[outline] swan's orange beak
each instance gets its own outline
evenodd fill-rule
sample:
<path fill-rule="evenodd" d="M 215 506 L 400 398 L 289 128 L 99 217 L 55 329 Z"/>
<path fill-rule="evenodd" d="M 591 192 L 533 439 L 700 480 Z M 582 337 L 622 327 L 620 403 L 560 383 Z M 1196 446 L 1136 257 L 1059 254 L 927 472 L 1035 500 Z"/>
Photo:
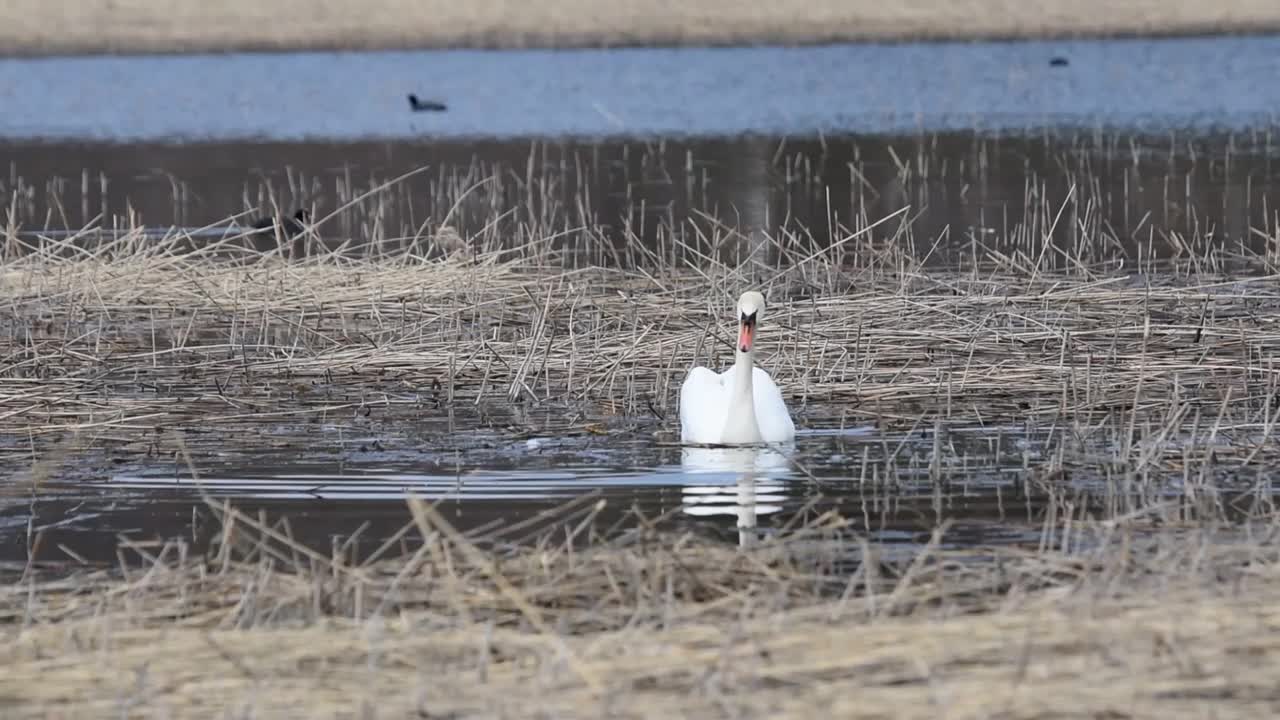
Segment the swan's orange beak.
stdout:
<path fill-rule="evenodd" d="M 740 329 L 738 343 L 739 351 L 745 353 L 750 352 L 752 348 L 754 336 L 754 330 L 756 319 L 755 312 L 750 315 L 743 315 L 740 322 Z"/>

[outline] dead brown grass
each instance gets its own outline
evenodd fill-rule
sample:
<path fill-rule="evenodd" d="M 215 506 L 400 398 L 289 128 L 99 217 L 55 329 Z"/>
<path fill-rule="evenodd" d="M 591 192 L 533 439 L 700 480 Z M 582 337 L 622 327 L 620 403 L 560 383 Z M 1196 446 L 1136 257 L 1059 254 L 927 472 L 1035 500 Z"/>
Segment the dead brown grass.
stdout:
<path fill-rule="evenodd" d="M 520 551 L 459 537 L 430 507 L 416 502 L 408 558 L 376 561 L 317 555 L 244 516 L 230 518 L 222 547 L 204 559 L 186 557 L 180 545 L 135 549 L 147 559 L 140 569 L 41 582 L 36 576 L 0 591 L 1 695 L 8 717 L 509 717 L 897 717 L 1264 717 L 1280 708 L 1273 670 L 1280 647 L 1280 570 L 1274 531 L 1134 534 L 1132 523 L 1093 525 L 1089 551 L 1066 553 L 1004 549 L 951 552 L 932 547 L 898 564 L 883 562 L 833 515 L 745 550 L 651 529 L 642 521 L 618 538 L 563 541 L 559 531 Z M 567 527 L 589 524 L 589 499 L 565 513 Z"/>
<path fill-rule="evenodd" d="M 603 3 L 586 0 L 545 0 L 530 3 L 379 0 L 356 4 L 335 0 L 282 0 L 278 2 L 175 3 L 168 0 L 87 0 L 73 4 L 10 0 L 0 12 L 0 53 L 61 53 L 325 48 L 346 49 L 381 49 L 399 47 L 486 46 L 506 47 L 653 44 L 714 44 L 752 42 L 818 42 L 865 39 L 1070 36 L 1085 34 L 1175 34 L 1215 32 L 1256 32 L 1280 28 L 1280 9 L 1270 0 L 1227 0 L 1214 4 L 1184 0 L 1136 0 L 1119 4 L 1098 0 L 981 0 L 841 3 L 803 0 L 748 4 L 718 0 Z"/>
<path fill-rule="evenodd" d="M 1272 453 L 1278 378 L 1268 358 L 1280 339 L 1270 318 L 1280 303 L 1268 276 L 1170 275 L 1157 283 L 1130 275 L 1039 271 L 1033 259 L 991 255 L 987 270 L 935 272 L 911 264 L 890 240 L 883 246 L 863 229 L 828 250 L 791 235 L 774 241 L 783 268 L 762 272 L 755 264 L 725 265 L 686 245 L 688 265 L 616 270 L 594 267 L 567 269 L 546 242 L 432 261 L 410 251 L 388 258 L 351 259 L 334 254 L 292 263 L 274 254 L 248 255 L 243 263 L 213 260 L 213 249 L 181 253 L 178 243 L 120 240 L 112 251 L 66 255 L 67 241 L 10 262 L 0 277 L 0 300 L 26 330 L 0 340 L 8 365 L 0 390 L 0 426 L 28 438 L 160 428 L 191 422 L 207 429 L 270 416 L 310 416 L 371 408 L 381 414 L 493 402 L 590 408 L 588 415 L 649 415 L 650 405 L 672 417 L 679 383 L 691 365 L 729 363 L 732 342 L 724 320 L 741 287 L 766 286 L 772 305 L 763 331 L 764 363 L 799 409 L 906 428 L 941 423 L 1036 421 L 1087 437 L 1106 427 L 1122 453 L 1141 468 L 1180 468 L 1210 453 L 1256 467 Z M 1172 443 L 1190 432 L 1206 445 Z"/>

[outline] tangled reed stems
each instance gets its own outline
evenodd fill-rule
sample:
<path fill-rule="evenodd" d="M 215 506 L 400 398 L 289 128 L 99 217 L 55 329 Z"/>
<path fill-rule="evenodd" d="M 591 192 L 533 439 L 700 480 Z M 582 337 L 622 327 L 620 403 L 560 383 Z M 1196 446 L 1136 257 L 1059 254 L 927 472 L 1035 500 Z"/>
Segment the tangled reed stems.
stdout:
<path fill-rule="evenodd" d="M 562 510 L 578 534 L 548 533 L 526 548 L 509 548 L 491 538 L 463 537 L 428 504 L 410 499 L 409 551 L 398 559 L 327 556 L 290 542 L 280 530 L 224 507 L 222 545 L 204 557 L 192 557 L 181 544 L 132 549 L 145 559 L 140 568 L 11 585 L 0 593 L 5 639 L 0 690 L 13 717 L 81 716 L 196 717 L 234 713 L 249 717 L 498 717 L 811 716 L 822 707 L 847 717 L 1041 717 L 1046 711 L 1066 716 L 1257 716 L 1280 702 L 1267 659 L 1280 649 L 1280 576 L 1274 526 L 1256 525 L 1251 533 L 1206 530 L 1137 536 L 1122 525 L 1096 527 L 1091 550 L 1073 553 L 994 549 L 947 551 L 931 543 L 910 561 L 887 562 L 832 514 L 746 550 L 663 531 L 639 517 L 634 528 L 610 539 L 593 535 L 591 498 Z"/>
<path fill-rule="evenodd" d="M 602 418 L 675 430 L 675 396 L 685 368 L 701 361 L 723 366 L 732 353 L 726 310 L 741 287 L 765 286 L 770 304 L 761 360 L 779 381 L 802 422 L 816 428 L 864 422 L 901 430 L 1013 424 L 1050 432 L 1050 445 L 1085 447 L 1102 438 L 1132 471 L 1163 467 L 1194 475 L 1209 454 L 1244 470 L 1273 458 L 1277 374 L 1274 353 L 1280 342 L 1272 315 L 1280 302 L 1269 276 L 1064 274 L 1001 257 L 971 271 L 929 271 L 891 249 L 899 230 L 879 240 L 865 227 L 837 249 L 813 251 L 795 238 L 769 239 L 755 251 L 800 258 L 763 271 L 757 259 L 730 265 L 693 248 L 682 266 L 660 263 L 632 268 L 565 268 L 560 254 L 542 247 L 430 260 L 408 253 L 396 258 L 363 259 L 331 254 L 294 263 L 268 253 L 232 261 L 141 242 L 125 253 L 35 253 L 8 263 L 0 279 L 8 330 L 0 340 L 5 364 L 0 383 L 0 429 L 25 441 L 4 449 L 17 456 L 72 435 L 80 442 L 146 443 L 159 430 L 223 430 L 238 438 L 267 423 L 373 415 L 394 420 L 487 410 L 502 417 L 514 407 L 557 407 L 586 422 Z"/>

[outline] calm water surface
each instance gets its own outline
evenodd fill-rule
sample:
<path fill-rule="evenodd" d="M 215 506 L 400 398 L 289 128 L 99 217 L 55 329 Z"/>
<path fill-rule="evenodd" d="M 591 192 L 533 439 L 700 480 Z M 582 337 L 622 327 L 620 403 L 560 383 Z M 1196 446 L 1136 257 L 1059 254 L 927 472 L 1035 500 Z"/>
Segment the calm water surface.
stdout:
<path fill-rule="evenodd" d="M 967 130 L 1016 131 L 1049 125 L 1152 131 L 1173 127 L 1202 131 L 1242 130 L 1275 120 L 1280 97 L 1274 74 L 1280 66 L 1280 37 L 1138 39 L 1137 40 L 864 44 L 799 47 L 336 53 L 225 54 L 176 57 L 97 57 L 0 60 L 0 137 L 110 140 L 114 141 L 430 139 L 592 136 L 700 137 L 744 134 L 901 133 Z M 447 113 L 410 113 L 407 93 L 447 103 Z M 1069 60 L 1066 67 L 1050 64 L 1055 56 Z"/>
<path fill-rule="evenodd" d="M 497 537 L 513 543 L 536 535 L 567 514 L 557 510 L 583 496 L 605 501 L 595 525 L 601 529 L 635 522 L 636 514 L 728 537 L 764 537 L 782 523 L 832 510 L 850 518 L 856 530 L 889 543 L 911 546 L 928 540 L 932 528 L 945 519 L 955 523 L 947 537 L 947 545 L 1038 541 L 1045 494 L 1027 483 L 1026 464 L 1041 459 L 1043 441 L 1021 429 L 975 428 L 949 432 L 945 457 L 935 461 L 931 433 L 887 433 L 865 428 L 802 431 L 794 448 L 682 448 L 639 431 L 592 439 L 540 436 L 514 440 L 510 434 L 463 432 L 445 442 L 449 448 L 383 448 L 375 438 L 352 437 L 345 445 L 318 451 L 226 448 L 223 461 L 202 461 L 197 477 L 174 458 L 78 463 L 43 484 L 39 499 L 9 498 L 0 511 L 0 532 L 6 538 L 0 560 L 12 568 L 24 564 L 28 544 L 38 535 L 51 563 L 75 558 L 97 563 L 115 562 L 117 537 L 139 541 L 184 538 L 198 549 L 209 541 L 211 504 L 229 501 L 251 516 L 287 517 L 294 537 L 314 547 L 352 539 L 358 549 L 372 550 L 408 521 L 405 498 L 409 493 L 433 502 L 461 530 L 486 534 L 520 522 L 521 533 Z"/>

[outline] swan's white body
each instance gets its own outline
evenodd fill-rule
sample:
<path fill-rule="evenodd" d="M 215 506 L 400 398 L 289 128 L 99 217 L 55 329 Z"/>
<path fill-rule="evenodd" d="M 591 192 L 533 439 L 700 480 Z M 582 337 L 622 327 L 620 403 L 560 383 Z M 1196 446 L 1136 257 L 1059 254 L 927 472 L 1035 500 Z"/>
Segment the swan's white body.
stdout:
<path fill-rule="evenodd" d="M 718 374 L 702 366 L 691 369 L 682 385 L 680 402 L 681 438 L 684 443 L 735 445 L 762 443 L 786 443 L 794 440 L 795 428 L 781 393 L 766 371 L 754 365 L 754 328 L 763 315 L 764 297 L 756 292 L 747 292 L 739 301 L 740 331 L 735 365 Z"/>

